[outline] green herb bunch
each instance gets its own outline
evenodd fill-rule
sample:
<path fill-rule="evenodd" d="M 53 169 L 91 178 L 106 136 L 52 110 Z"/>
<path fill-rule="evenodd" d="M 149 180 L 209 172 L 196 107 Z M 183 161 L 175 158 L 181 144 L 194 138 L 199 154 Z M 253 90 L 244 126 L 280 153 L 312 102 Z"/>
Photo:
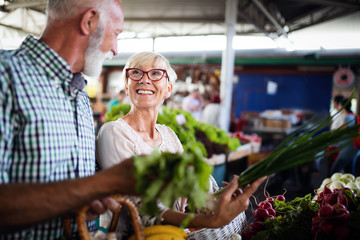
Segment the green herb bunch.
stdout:
<path fill-rule="evenodd" d="M 139 213 L 154 216 L 160 213 L 157 204 L 157 200 L 166 206 L 171 208 L 178 197 L 186 197 L 190 209 L 193 213 L 196 208 L 200 208 L 205 206 L 205 202 L 208 196 L 209 186 L 209 178 L 212 171 L 212 167 L 206 163 L 198 149 L 193 152 L 188 152 L 181 154 L 174 153 L 174 154 L 165 152 L 161 153 L 156 149 L 150 156 L 134 156 L 135 174 L 137 181 L 136 188 L 142 199 L 142 205 Z"/>

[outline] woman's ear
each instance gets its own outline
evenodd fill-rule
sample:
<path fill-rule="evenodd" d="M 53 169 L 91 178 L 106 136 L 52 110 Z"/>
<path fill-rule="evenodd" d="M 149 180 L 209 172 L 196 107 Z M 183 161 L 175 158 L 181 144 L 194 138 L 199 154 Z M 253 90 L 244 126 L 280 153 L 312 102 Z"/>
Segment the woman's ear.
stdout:
<path fill-rule="evenodd" d="M 172 83 L 169 82 L 167 85 L 167 88 L 166 99 L 170 97 L 171 93 L 172 93 L 173 87 Z"/>
<path fill-rule="evenodd" d="M 126 95 L 128 95 L 128 87 L 126 83 L 125 86 L 124 90 Z"/>
<path fill-rule="evenodd" d="M 98 24 L 99 20 L 99 13 L 96 9 L 92 8 L 90 8 L 83 13 L 81 18 L 80 21 L 80 29 L 82 34 L 87 35 L 91 35 L 95 30 Z"/>

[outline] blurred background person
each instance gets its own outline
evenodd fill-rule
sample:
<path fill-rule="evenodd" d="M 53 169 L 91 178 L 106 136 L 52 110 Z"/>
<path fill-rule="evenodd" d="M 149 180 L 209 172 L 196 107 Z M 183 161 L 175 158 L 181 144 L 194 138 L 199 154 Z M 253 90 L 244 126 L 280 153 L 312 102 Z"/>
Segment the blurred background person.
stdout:
<path fill-rule="evenodd" d="M 332 118 L 332 123 L 330 129 L 332 130 L 336 129 L 342 125 L 345 116 L 342 111 L 337 114 L 336 113 L 342 108 L 343 104 L 344 96 L 342 95 L 335 95 L 333 99 L 333 108 L 331 112 L 332 117 L 334 115 L 335 115 L 333 119 Z"/>
<path fill-rule="evenodd" d="M 349 138 L 340 142 L 339 143 L 340 146 L 345 144 L 345 147 L 341 148 L 337 157 L 337 158 L 333 164 L 332 163 L 330 175 L 337 172 L 341 172 L 352 173 L 352 163 L 355 156 L 358 150 L 356 146 L 354 146 L 352 137 L 349 136 Z M 352 112 L 351 107 L 351 100 L 344 98 L 342 104 L 344 107 L 342 111 L 344 118 L 342 122 L 341 127 L 351 127 L 356 125 L 356 118 L 354 113 Z"/>
<path fill-rule="evenodd" d="M 211 96 L 210 102 L 204 108 L 202 112 L 201 118 L 201 122 L 208 123 L 216 127 L 220 127 L 219 120 L 220 106 L 221 108 L 220 101 L 221 103 L 220 97 L 218 94 Z"/>
<path fill-rule="evenodd" d="M 189 95 L 184 98 L 182 105 L 182 109 L 191 113 L 194 118 L 199 121 L 201 118 L 202 111 L 204 103 L 203 102 L 203 98 L 201 93 L 199 89 L 194 89 Z"/>

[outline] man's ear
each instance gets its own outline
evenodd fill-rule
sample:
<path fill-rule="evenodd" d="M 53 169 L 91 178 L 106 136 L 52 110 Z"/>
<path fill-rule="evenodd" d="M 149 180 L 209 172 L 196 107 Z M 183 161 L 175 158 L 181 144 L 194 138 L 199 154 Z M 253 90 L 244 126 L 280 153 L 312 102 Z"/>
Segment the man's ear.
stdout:
<path fill-rule="evenodd" d="M 80 29 L 82 34 L 87 35 L 91 35 L 95 30 L 99 21 L 99 13 L 96 9 L 92 8 L 90 8 L 83 13 L 81 18 L 80 21 Z"/>

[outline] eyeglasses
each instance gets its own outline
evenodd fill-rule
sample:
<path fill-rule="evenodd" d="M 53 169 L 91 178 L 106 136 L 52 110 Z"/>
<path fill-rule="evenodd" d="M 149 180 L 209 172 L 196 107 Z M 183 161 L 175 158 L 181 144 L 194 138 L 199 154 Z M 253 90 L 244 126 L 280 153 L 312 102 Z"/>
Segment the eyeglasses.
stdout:
<path fill-rule="evenodd" d="M 158 81 L 162 79 L 164 77 L 165 73 L 167 74 L 166 70 L 162 69 L 152 69 L 148 71 L 144 71 L 136 68 L 130 68 L 126 69 L 127 76 L 132 80 L 134 81 L 138 81 L 143 78 L 143 77 L 146 72 L 147 77 L 152 81 Z"/>

